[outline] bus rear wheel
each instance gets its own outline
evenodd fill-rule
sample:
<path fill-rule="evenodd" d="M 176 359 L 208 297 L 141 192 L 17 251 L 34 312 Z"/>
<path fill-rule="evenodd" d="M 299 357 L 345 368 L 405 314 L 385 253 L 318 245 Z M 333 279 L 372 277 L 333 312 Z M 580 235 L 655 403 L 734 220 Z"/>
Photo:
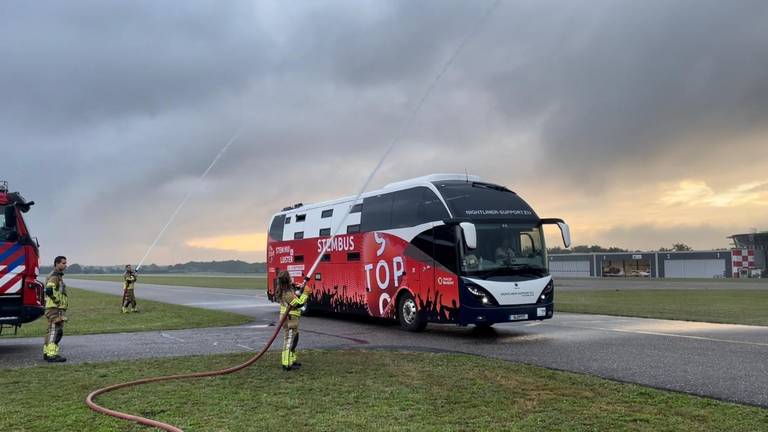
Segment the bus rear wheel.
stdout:
<path fill-rule="evenodd" d="M 398 305 L 398 317 L 402 328 L 408 331 L 417 332 L 423 331 L 427 324 L 426 320 L 418 309 L 416 302 L 410 293 L 406 292 L 400 298 Z"/>

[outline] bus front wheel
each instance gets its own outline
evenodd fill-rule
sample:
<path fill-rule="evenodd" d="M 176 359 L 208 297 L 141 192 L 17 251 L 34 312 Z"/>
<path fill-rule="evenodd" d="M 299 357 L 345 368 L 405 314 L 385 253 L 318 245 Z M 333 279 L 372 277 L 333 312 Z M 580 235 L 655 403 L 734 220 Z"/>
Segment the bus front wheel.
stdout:
<path fill-rule="evenodd" d="M 418 309 L 416 302 L 410 293 L 406 292 L 400 298 L 398 305 L 398 317 L 401 325 L 406 331 L 418 332 L 424 330 L 427 324 L 426 320 Z"/>

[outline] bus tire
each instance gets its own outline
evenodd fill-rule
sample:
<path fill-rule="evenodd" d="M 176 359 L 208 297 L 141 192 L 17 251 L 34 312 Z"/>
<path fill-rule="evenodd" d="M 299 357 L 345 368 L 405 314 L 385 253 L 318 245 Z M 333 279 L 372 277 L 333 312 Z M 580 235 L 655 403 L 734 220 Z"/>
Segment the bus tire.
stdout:
<path fill-rule="evenodd" d="M 398 303 L 398 317 L 401 327 L 407 331 L 416 332 L 423 331 L 427 324 L 426 320 L 418 309 L 417 305 L 413 297 L 409 292 L 406 292 L 400 296 Z"/>
<path fill-rule="evenodd" d="M 475 327 L 480 330 L 490 329 L 493 325 L 493 323 L 477 323 L 476 322 Z"/>

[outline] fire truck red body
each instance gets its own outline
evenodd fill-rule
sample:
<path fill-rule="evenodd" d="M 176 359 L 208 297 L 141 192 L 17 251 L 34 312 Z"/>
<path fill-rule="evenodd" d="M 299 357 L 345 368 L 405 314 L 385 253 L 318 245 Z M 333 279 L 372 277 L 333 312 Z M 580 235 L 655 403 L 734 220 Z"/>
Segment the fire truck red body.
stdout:
<path fill-rule="evenodd" d="M 9 192 L 7 182 L 0 182 L 0 333 L 5 328 L 11 328 L 15 330 L 23 324 L 33 321 L 40 317 L 44 311 L 43 285 L 37 280 L 39 270 L 39 250 L 37 242 L 31 235 L 22 215 L 28 211 L 35 202 L 27 202 L 18 192 Z"/>

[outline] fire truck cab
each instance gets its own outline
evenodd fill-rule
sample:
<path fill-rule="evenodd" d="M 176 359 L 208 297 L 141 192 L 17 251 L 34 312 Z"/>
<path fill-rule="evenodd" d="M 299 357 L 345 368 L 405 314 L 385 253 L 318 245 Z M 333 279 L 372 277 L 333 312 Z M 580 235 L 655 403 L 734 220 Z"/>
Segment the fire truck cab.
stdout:
<path fill-rule="evenodd" d="M 36 239 L 31 236 L 23 217 L 35 203 L 26 200 L 17 192 L 9 192 L 8 183 L 0 180 L 0 335 L 5 328 L 12 328 L 15 333 L 22 324 L 37 320 L 44 312 L 44 287 L 37 279 L 39 271 L 39 246 Z"/>

